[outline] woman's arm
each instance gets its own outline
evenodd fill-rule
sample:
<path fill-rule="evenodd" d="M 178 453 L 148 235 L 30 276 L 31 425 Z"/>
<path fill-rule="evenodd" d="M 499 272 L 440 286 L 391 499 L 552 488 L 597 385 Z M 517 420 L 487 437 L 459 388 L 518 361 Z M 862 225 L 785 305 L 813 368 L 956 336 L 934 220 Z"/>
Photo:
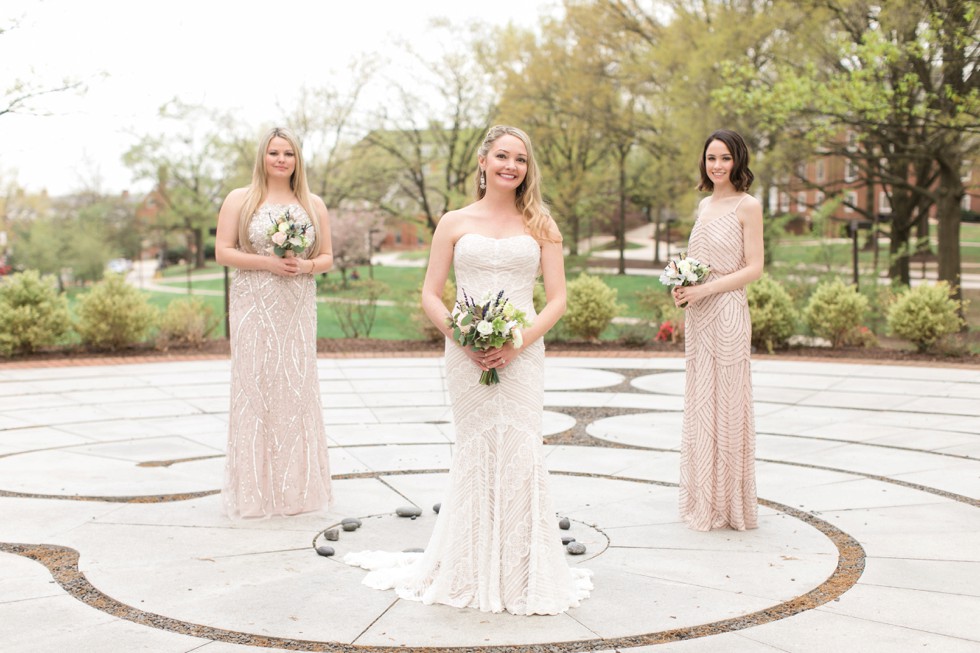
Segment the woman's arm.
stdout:
<path fill-rule="evenodd" d="M 448 338 L 454 342 L 452 329 L 446 324 L 446 319 L 450 314 L 442 300 L 444 290 L 453 258 L 455 242 L 458 238 L 458 219 L 454 212 L 446 213 L 440 220 L 433 235 L 425 278 L 423 285 L 421 301 L 422 308 L 433 325 Z M 469 347 L 463 347 L 457 343 L 468 357 L 484 371 L 488 369 L 483 360 L 484 354 Z"/>
<path fill-rule="evenodd" d="M 304 261 L 301 265 L 301 272 L 311 274 L 325 273 L 333 268 L 332 242 L 329 217 L 329 213 L 325 204 L 321 198 L 316 195 L 312 196 L 317 223 L 317 237 L 320 242 L 320 253 L 315 257 Z"/>
<path fill-rule="evenodd" d="M 452 213 L 447 213 L 440 220 L 433 235 L 421 297 L 421 304 L 424 312 L 433 325 L 448 338 L 452 338 L 452 329 L 446 325 L 446 317 L 450 314 L 442 300 L 447 279 L 452 262 L 456 237 L 453 230 L 455 220 Z"/>
<path fill-rule="evenodd" d="M 550 226 L 547 240 L 541 242 L 541 264 L 543 281 L 546 297 L 546 305 L 537 316 L 531 326 L 523 331 L 525 347 L 542 337 L 555 325 L 565 312 L 567 294 L 561 233 L 553 220 Z"/>

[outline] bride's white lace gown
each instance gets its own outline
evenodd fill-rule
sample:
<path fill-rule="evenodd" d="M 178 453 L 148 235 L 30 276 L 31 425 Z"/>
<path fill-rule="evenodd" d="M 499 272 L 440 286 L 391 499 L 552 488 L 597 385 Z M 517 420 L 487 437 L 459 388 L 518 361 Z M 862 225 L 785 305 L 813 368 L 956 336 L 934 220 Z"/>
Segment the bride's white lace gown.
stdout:
<path fill-rule="evenodd" d="M 569 567 L 551 501 L 542 441 L 544 344 L 538 339 L 498 373 L 501 383 L 490 386 L 479 385 L 480 370 L 454 342 L 446 341 L 446 381 L 451 398 L 456 434 L 448 488 L 430 540 L 423 554 L 370 551 L 347 554 L 345 562 L 371 570 L 363 582 L 377 589 L 395 589 L 401 598 L 515 614 L 557 614 L 578 605 L 592 590 L 591 572 Z M 532 296 L 540 260 L 540 245 L 528 235 L 498 240 L 467 233 L 455 244 L 454 263 L 458 293 L 479 299 L 484 293 L 505 290 L 505 296 L 534 319 Z"/>

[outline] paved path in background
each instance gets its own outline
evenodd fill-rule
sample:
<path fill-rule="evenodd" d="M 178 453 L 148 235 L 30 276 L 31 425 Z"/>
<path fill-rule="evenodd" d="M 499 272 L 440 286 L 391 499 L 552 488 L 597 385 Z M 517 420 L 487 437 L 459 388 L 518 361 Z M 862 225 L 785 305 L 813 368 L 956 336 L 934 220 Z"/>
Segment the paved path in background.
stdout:
<path fill-rule="evenodd" d="M 554 617 L 520 617 L 413 603 L 361 585 L 364 572 L 339 562 L 348 550 L 425 546 L 435 519 L 431 507 L 444 492 L 454 439 L 441 358 L 319 359 L 336 505 L 325 514 L 233 523 L 222 515 L 219 498 L 228 415 L 228 359 L 33 368 L 0 364 L 0 642 L 4 651 L 215 653 L 298 650 L 380 653 L 396 650 L 525 652 L 632 651 L 647 653 L 976 652 L 980 647 L 980 510 L 980 369 L 755 360 L 754 371 L 760 528 L 746 533 L 689 531 L 677 518 L 678 442 L 682 416 L 683 360 L 679 358 L 548 357 L 546 364 L 546 451 L 556 511 L 572 520 L 570 533 L 589 548 L 568 561 L 594 571 L 595 591 L 580 607 Z M 363 519 L 361 530 L 342 534 L 330 559 L 314 553 L 324 530 L 348 515 Z M 424 508 L 416 521 L 393 516 L 406 503 Z"/>

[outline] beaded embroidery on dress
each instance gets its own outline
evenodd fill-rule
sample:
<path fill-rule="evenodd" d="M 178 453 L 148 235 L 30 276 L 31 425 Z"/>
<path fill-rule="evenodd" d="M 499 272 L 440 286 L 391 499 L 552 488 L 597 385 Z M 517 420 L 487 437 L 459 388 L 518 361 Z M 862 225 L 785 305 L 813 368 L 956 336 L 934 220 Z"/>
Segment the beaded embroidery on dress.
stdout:
<path fill-rule="evenodd" d="M 370 551 L 347 554 L 344 562 L 371 570 L 363 582 L 376 589 L 395 589 L 400 598 L 514 614 L 559 614 L 588 597 L 592 586 L 590 571 L 568 567 L 551 501 L 542 441 L 544 344 L 538 339 L 499 372 L 501 383 L 489 386 L 479 385 L 480 370 L 453 341 L 446 340 L 446 378 L 457 434 L 450 470 L 449 484 L 429 542 L 423 554 Z M 540 263 L 540 245 L 530 236 L 496 239 L 468 233 L 455 243 L 454 266 L 460 300 L 464 290 L 471 298 L 501 291 L 533 321 L 535 314 L 531 298 Z"/>
<path fill-rule="evenodd" d="M 680 513 L 691 529 L 704 531 L 724 527 L 740 530 L 756 528 L 758 511 L 754 465 L 755 435 L 750 358 L 751 323 L 744 287 L 733 291 L 714 294 L 690 305 L 685 312 L 686 383 L 680 470 Z M 745 266 L 742 226 L 736 214 L 737 205 L 730 212 L 705 222 L 696 221 L 689 240 L 688 254 L 711 266 L 708 282 L 718 275 L 730 274 Z"/>
<path fill-rule="evenodd" d="M 323 422 L 317 366 L 315 281 L 311 274 L 285 277 L 261 270 L 237 270 L 230 287 L 231 385 L 228 443 L 223 499 L 227 515 L 238 518 L 289 515 L 327 508 L 332 497 L 326 436 Z M 280 205 L 262 205 L 249 224 L 250 243 L 262 255 L 271 243 L 266 233 L 273 218 L 288 207 Z M 298 205 L 288 206 L 296 221 L 311 223 L 308 214 Z"/>

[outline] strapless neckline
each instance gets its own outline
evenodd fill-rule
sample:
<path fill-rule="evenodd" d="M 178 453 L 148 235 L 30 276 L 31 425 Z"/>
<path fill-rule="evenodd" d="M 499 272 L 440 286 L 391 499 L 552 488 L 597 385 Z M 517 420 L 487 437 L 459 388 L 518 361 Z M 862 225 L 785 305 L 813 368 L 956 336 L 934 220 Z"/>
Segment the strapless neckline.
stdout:
<path fill-rule="evenodd" d="M 475 236 L 486 240 L 497 241 L 502 241 L 520 238 L 530 238 L 534 241 L 534 238 L 528 234 L 522 234 L 499 238 L 487 236 L 474 232 L 470 232 L 462 235 L 457 241 L 457 243 L 467 236 Z"/>

